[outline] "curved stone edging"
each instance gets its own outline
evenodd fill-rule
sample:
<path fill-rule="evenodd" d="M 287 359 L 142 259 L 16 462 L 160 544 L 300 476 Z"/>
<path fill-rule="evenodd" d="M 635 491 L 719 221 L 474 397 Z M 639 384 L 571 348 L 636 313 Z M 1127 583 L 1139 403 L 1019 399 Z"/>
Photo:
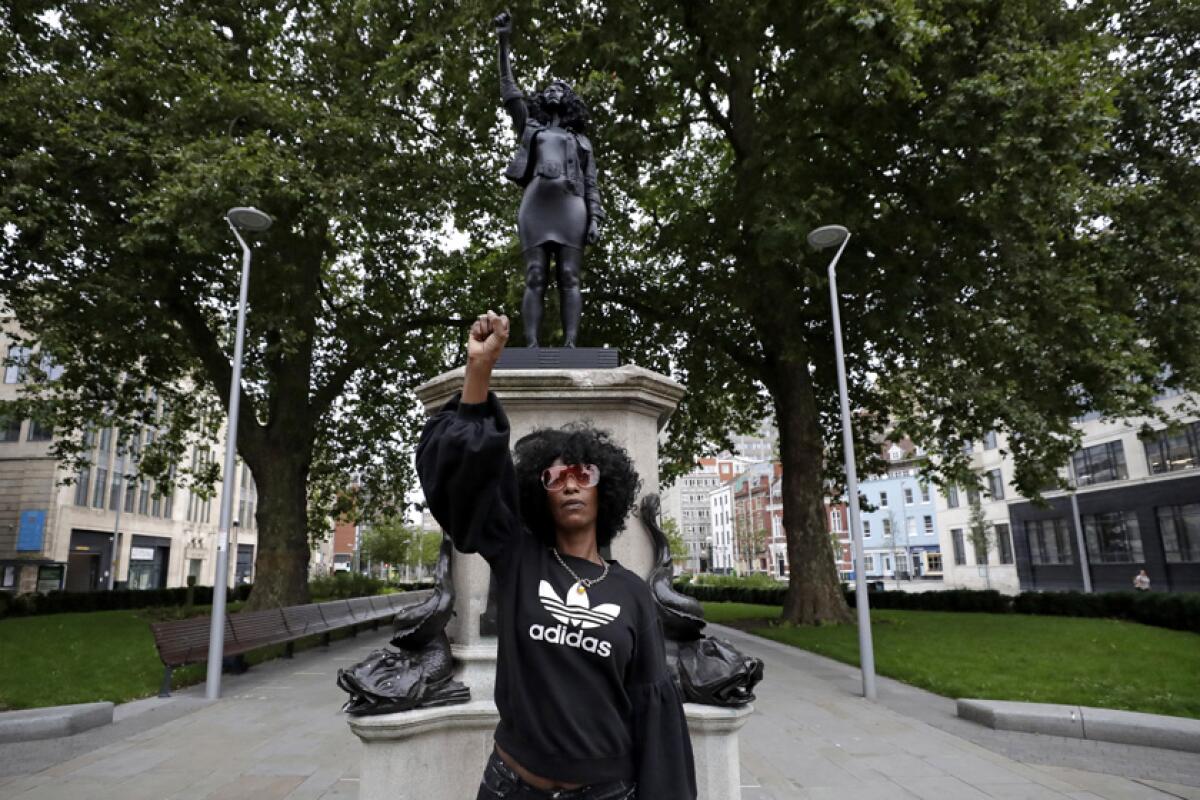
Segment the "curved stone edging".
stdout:
<path fill-rule="evenodd" d="M 113 722 L 114 706 L 113 702 L 96 702 L 21 710 L 0 713 L 0 743 L 15 742 L 55 738 L 72 735 Z"/>
<path fill-rule="evenodd" d="M 957 713 L 959 717 L 996 729 L 1153 747 L 1200 753 L 1200 720 L 1171 716 L 1077 706 L 977 699 L 957 699 Z"/>

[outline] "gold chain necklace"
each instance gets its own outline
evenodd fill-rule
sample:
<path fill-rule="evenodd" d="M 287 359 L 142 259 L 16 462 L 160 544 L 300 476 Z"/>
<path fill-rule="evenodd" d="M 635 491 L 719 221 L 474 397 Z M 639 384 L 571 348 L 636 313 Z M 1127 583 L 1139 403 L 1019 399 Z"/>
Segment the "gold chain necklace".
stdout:
<path fill-rule="evenodd" d="M 576 593 L 583 594 L 587 593 L 585 589 L 597 584 L 605 579 L 609 572 L 609 563 L 603 559 L 604 567 L 602 575 L 595 579 L 581 579 L 563 560 L 556 548 L 552 547 L 551 549 L 558 562 L 574 579 L 579 586 Z"/>

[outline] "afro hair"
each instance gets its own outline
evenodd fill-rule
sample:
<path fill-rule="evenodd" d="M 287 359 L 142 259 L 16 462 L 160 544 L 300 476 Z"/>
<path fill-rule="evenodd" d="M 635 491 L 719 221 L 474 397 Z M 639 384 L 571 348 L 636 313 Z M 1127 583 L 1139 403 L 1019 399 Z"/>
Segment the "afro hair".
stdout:
<path fill-rule="evenodd" d="M 610 433 L 585 423 L 571 423 L 559 429 L 539 429 L 521 438 L 514 447 L 515 462 L 521 514 L 528 528 L 547 546 L 555 546 L 557 539 L 554 523 L 541 477 L 542 472 L 558 458 L 569 464 L 584 463 L 595 464 L 600 469 L 600 482 L 598 486 L 597 545 L 605 548 L 622 529 L 640 488 L 640 479 L 626 450 L 614 442 Z"/>

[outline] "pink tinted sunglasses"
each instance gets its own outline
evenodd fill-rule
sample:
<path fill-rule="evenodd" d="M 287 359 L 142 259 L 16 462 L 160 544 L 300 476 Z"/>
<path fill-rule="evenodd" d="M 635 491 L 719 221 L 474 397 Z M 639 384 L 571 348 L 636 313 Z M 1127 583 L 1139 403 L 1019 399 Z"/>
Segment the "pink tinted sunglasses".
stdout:
<path fill-rule="evenodd" d="M 574 477 L 577 486 L 581 488 L 589 488 L 598 484 L 600 477 L 600 470 L 595 464 L 572 464 L 566 465 L 551 466 L 543 471 L 541 477 L 544 488 L 549 491 L 559 491 L 564 488 L 568 477 Z"/>

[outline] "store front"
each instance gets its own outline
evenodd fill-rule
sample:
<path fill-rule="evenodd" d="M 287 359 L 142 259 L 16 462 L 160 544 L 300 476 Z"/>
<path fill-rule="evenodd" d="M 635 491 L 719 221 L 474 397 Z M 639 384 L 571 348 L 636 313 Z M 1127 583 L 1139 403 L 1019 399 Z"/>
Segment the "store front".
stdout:
<path fill-rule="evenodd" d="M 128 589 L 150 589 L 165 588 L 167 584 L 167 570 L 169 565 L 171 540 L 167 538 L 134 535 L 132 538 L 129 559 Z"/>

